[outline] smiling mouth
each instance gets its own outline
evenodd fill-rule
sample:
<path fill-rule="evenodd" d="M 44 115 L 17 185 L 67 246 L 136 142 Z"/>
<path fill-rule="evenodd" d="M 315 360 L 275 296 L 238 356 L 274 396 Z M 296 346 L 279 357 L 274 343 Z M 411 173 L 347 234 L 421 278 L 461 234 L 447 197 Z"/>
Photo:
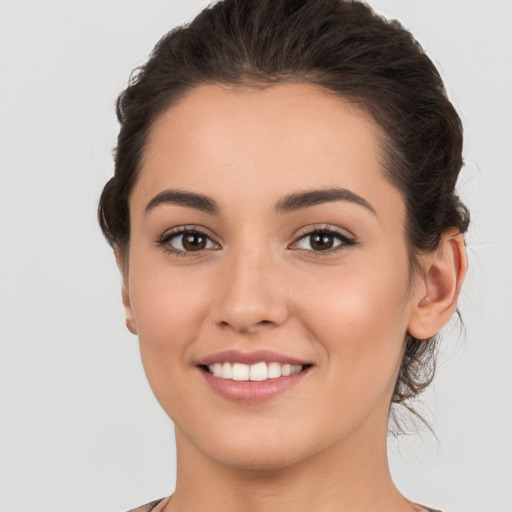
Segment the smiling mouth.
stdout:
<path fill-rule="evenodd" d="M 200 368 L 216 377 L 228 380 L 241 381 L 254 381 L 259 382 L 282 377 L 286 377 L 297 374 L 311 367 L 311 364 L 300 365 L 282 364 L 278 362 L 260 362 L 250 365 L 242 363 L 220 362 L 208 365 L 200 365 Z"/>

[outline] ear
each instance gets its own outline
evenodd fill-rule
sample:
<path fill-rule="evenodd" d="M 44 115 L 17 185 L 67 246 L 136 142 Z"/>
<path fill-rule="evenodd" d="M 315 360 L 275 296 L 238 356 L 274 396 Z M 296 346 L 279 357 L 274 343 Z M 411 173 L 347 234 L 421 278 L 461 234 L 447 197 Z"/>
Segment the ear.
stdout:
<path fill-rule="evenodd" d="M 131 305 L 127 281 L 128 278 L 126 256 L 123 251 L 119 250 L 119 248 L 114 248 L 114 252 L 117 265 L 120 271 L 122 278 L 122 287 L 121 292 L 122 302 L 125 310 L 126 326 L 131 333 L 136 335 L 137 333 L 136 325 Z"/>
<path fill-rule="evenodd" d="M 121 292 L 123 305 L 125 310 L 126 326 L 131 333 L 135 335 L 137 334 L 136 324 L 134 319 L 130 301 L 129 294 L 128 290 L 125 284 L 123 283 Z"/>
<path fill-rule="evenodd" d="M 425 255 L 423 262 L 424 274 L 419 280 L 417 287 L 418 291 L 414 308 L 408 327 L 408 333 L 416 339 L 427 339 L 438 333 L 448 322 L 456 308 L 463 281 L 467 271 L 467 259 L 463 235 L 455 229 L 450 229 L 443 234 L 439 247 L 434 253 Z"/>

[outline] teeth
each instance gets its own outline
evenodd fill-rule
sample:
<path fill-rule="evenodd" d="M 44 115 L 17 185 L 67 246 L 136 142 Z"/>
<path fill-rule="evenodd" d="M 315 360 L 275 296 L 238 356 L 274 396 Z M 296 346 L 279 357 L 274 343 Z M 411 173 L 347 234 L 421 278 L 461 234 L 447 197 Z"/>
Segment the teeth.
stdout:
<path fill-rule="evenodd" d="M 275 362 L 271 362 L 268 366 L 268 378 L 277 378 L 281 376 L 281 366 L 279 363 Z"/>
<path fill-rule="evenodd" d="M 245 381 L 249 380 L 250 372 L 250 367 L 247 365 L 239 363 L 234 363 L 232 366 L 232 370 L 233 380 L 241 381 Z"/>
<path fill-rule="evenodd" d="M 263 381 L 267 379 L 268 374 L 267 367 L 266 363 L 263 362 L 252 365 L 250 368 L 250 380 L 253 381 Z"/>
<path fill-rule="evenodd" d="M 221 370 L 221 377 L 227 379 L 231 379 L 233 378 L 232 369 L 232 365 L 229 363 L 227 362 L 223 364 Z"/>
<path fill-rule="evenodd" d="M 209 371 L 216 377 L 240 381 L 264 381 L 268 379 L 272 379 L 299 373 L 304 367 L 300 365 L 281 364 L 276 362 L 267 363 L 261 362 L 252 365 L 248 365 L 240 363 L 232 363 L 226 362 L 224 363 L 216 363 L 208 366 Z"/>

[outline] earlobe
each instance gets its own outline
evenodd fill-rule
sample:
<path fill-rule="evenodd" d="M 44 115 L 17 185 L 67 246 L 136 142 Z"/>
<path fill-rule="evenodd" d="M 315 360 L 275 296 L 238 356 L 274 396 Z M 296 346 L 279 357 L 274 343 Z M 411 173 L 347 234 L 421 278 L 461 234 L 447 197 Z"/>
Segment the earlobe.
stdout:
<path fill-rule="evenodd" d="M 450 229 L 444 233 L 438 249 L 425 257 L 425 273 L 421 280 L 420 296 L 414 306 L 414 310 L 409 323 L 408 330 L 409 334 L 417 339 L 427 339 L 438 333 L 448 322 L 455 310 L 461 289 L 467 269 L 467 259 L 463 235 L 454 229 Z"/>
<path fill-rule="evenodd" d="M 125 310 L 126 326 L 129 331 L 133 334 L 137 334 L 136 324 L 133 315 L 129 293 L 126 283 L 128 278 L 127 269 L 126 253 L 117 247 L 115 247 L 114 251 L 116 262 L 121 274 L 123 281 L 121 293 L 123 306 Z"/>
<path fill-rule="evenodd" d="M 121 292 L 123 305 L 125 310 L 126 326 L 131 333 L 135 335 L 137 334 L 136 324 L 134 319 L 132 310 L 128 291 L 123 283 Z"/>

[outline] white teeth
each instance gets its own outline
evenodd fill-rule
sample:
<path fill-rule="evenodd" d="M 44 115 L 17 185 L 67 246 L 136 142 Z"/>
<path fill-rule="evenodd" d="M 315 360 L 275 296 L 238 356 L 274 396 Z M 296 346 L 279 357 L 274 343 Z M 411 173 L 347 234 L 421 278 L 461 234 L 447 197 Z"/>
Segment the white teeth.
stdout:
<path fill-rule="evenodd" d="M 227 362 L 223 363 L 216 363 L 208 365 L 208 369 L 214 376 L 239 381 L 261 381 L 292 375 L 300 372 L 304 367 L 300 365 L 281 364 L 276 362 L 267 363 L 261 362 L 252 365 L 248 365 L 241 363 L 232 363 Z"/>
<path fill-rule="evenodd" d="M 279 363 L 275 362 L 271 362 L 268 366 L 268 378 L 276 378 L 281 377 L 281 366 Z"/>
<path fill-rule="evenodd" d="M 245 381 L 249 380 L 250 368 L 249 366 L 244 364 L 238 363 L 234 363 L 232 366 L 232 376 L 233 380 L 241 381 Z"/>
<path fill-rule="evenodd" d="M 291 368 L 292 368 L 290 364 L 286 364 L 282 366 L 281 371 L 282 375 L 285 376 L 289 376 L 291 373 Z"/>
<path fill-rule="evenodd" d="M 262 362 L 250 366 L 250 380 L 253 381 L 263 381 L 267 379 L 267 367 L 266 363 Z"/>
<path fill-rule="evenodd" d="M 227 379 L 231 379 L 233 378 L 232 369 L 232 365 L 229 363 L 227 362 L 223 364 L 221 368 L 221 377 Z"/>
<path fill-rule="evenodd" d="M 291 373 L 294 374 L 298 373 L 302 370 L 302 366 L 297 365 L 295 366 L 296 365 L 292 366 L 292 370 Z"/>

